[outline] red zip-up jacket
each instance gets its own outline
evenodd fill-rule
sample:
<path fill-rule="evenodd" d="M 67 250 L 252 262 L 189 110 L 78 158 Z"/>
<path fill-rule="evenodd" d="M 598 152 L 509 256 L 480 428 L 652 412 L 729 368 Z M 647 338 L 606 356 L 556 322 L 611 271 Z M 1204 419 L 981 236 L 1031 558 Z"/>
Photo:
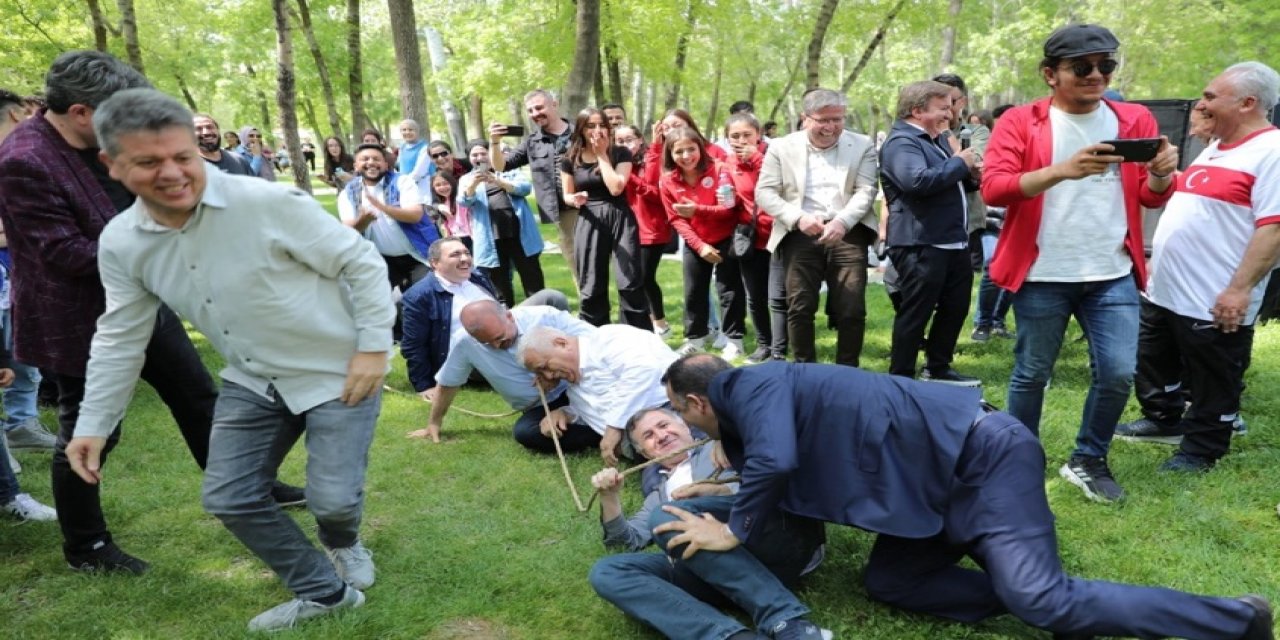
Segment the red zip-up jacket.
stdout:
<path fill-rule="evenodd" d="M 642 167 L 633 168 L 626 186 L 625 196 L 636 218 L 639 234 L 639 244 L 644 245 L 663 245 L 670 241 L 672 231 L 659 190 L 659 183 L 661 174 L 662 148 L 656 145 L 648 145 L 645 150 Z"/>
<path fill-rule="evenodd" d="M 1049 116 L 1050 98 L 1014 108 L 1004 113 L 993 133 L 985 154 L 981 193 L 987 205 L 1008 207 L 999 245 L 990 264 L 990 276 L 999 287 L 1012 291 L 1019 290 L 1039 254 L 1037 242 L 1043 210 L 1043 194 L 1030 198 L 1023 195 L 1019 184 L 1021 175 L 1051 165 L 1053 156 L 1052 128 Z M 1153 208 L 1163 206 L 1175 191 L 1172 187 L 1161 193 L 1155 193 L 1148 186 L 1146 165 L 1127 161 L 1120 169 L 1128 229 L 1124 243 L 1131 257 L 1138 289 L 1143 289 L 1147 280 L 1142 227 L 1142 206 Z M 1115 112 L 1118 122 L 1118 138 L 1151 138 L 1160 136 L 1157 121 L 1147 108 L 1136 104 L 1103 100 Z"/>
<path fill-rule="evenodd" d="M 755 190 L 767 145 L 762 140 L 750 157 L 746 160 L 742 160 L 735 154 L 729 154 L 729 165 L 737 196 L 741 202 L 740 223 L 749 223 L 756 209 L 755 198 Z M 765 250 L 773 227 L 773 216 L 761 208 L 756 219 L 756 236 L 754 246 L 756 250 Z"/>
<path fill-rule="evenodd" d="M 707 244 L 718 244 L 730 236 L 739 219 L 742 201 L 741 197 L 736 198 L 734 207 L 724 207 L 717 204 L 716 192 L 720 170 L 727 167 L 714 160 L 693 186 L 688 185 L 677 168 L 663 174 L 660 180 L 661 198 L 670 223 L 695 253 L 700 251 Z M 695 214 L 689 220 L 680 216 L 673 209 L 673 204 L 688 201 L 696 204 Z"/>

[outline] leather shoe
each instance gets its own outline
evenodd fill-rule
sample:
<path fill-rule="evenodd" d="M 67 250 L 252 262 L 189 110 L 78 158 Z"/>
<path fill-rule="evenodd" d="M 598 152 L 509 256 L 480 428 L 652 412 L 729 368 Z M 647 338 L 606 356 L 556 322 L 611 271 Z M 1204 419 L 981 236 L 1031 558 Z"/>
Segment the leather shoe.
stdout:
<path fill-rule="evenodd" d="M 1260 595 L 1246 595 L 1237 599 L 1254 609 L 1254 615 L 1240 640 L 1274 640 L 1272 610 L 1268 601 Z"/>

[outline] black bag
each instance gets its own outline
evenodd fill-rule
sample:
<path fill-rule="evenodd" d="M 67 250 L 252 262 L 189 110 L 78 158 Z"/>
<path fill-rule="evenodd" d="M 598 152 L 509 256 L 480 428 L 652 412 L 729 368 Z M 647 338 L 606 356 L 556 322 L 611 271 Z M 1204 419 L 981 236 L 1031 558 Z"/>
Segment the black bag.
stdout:
<path fill-rule="evenodd" d="M 758 205 L 754 208 L 750 223 L 738 223 L 735 227 L 731 239 L 729 250 L 730 257 L 737 259 L 748 259 L 754 252 L 757 232 L 758 210 Z"/>

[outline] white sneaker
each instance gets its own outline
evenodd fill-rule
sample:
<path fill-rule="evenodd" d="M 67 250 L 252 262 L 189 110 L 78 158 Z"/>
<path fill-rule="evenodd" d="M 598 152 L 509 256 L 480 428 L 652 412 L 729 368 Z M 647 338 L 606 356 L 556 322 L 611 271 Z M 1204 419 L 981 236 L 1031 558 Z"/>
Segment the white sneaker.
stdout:
<path fill-rule="evenodd" d="M 682 357 L 697 352 L 705 350 L 706 340 L 705 336 L 697 338 L 688 339 L 676 350 L 676 354 Z"/>
<path fill-rule="evenodd" d="M 666 337 L 671 333 L 672 329 L 670 324 L 663 326 L 657 325 L 655 322 L 654 327 L 654 333 L 661 337 Z"/>
<path fill-rule="evenodd" d="M 18 474 L 22 472 L 22 467 L 18 460 L 13 456 L 11 452 L 6 449 L 9 464 L 13 473 Z"/>
<path fill-rule="evenodd" d="M 730 338 L 726 340 L 727 344 L 721 349 L 721 357 L 727 361 L 732 362 L 740 358 L 744 355 L 744 347 L 742 338 Z"/>
<path fill-rule="evenodd" d="M 37 501 L 27 493 L 16 494 L 12 501 L 0 507 L 1 512 L 15 516 L 24 521 L 53 521 L 57 519 L 56 510 Z"/>
<path fill-rule="evenodd" d="M 299 621 L 328 614 L 341 609 L 361 607 L 366 599 L 360 591 L 347 586 L 342 601 L 332 605 L 324 605 L 317 602 L 294 599 L 261 613 L 250 621 L 248 626 L 250 631 L 274 631 L 292 628 Z"/>
<path fill-rule="evenodd" d="M 717 330 L 711 347 L 717 350 L 723 350 L 729 342 L 729 338 L 724 333 Z"/>
<path fill-rule="evenodd" d="M 366 548 L 361 542 L 357 541 L 353 546 L 345 548 L 331 549 L 326 548 L 326 553 L 333 564 L 337 573 L 347 584 L 356 589 L 363 590 L 373 586 L 375 579 L 375 568 L 372 558 L 372 551 Z"/>

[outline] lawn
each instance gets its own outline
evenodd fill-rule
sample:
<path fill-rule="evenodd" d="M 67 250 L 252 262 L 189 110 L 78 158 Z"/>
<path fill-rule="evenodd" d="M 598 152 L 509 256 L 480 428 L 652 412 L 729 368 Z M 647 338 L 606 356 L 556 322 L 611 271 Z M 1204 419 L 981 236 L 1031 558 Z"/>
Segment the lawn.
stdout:
<path fill-rule="evenodd" d="M 429 406 L 408 394 L 388 393 L 377 429 L 368 476 L 364 540 L 375 553 L 379 576 L 364 608 L 275 636 L 282 638 L 652 638 L 654 634 L 595 597 L 586 580 L 587 569 L 604 553 L 597 514 L 577 514 L 554 458 L 527 453 L 510 438 L 511 418 L 485 421 L 453 412 L 445 423 L 446 442 L 436 445 L 403 437 L 406 432 L 424 425 Z M 124 549 L 153 563 L 145 577 L 80 575 L 68 570 L 60 554 L 58 529 L 53 523 L 0 524 L 0 635 L 12 638 L 221 638 L 245 636 L 248 618 L 291 597 L 272 574 L 199 505 L 200 476 L 165 409 L 150 388 L 141 384 L 126 421 L 123 439 L 104 472 L 103 504 L 116 539 Z M 1259 329 L 1244 410 L 1251 432 L 1233 443 L 1235 451 L 1209 475 L 1165 475 L 1154 471 L 1170 448 L 1116 442 L 1110 464 L 1130 496 L 1119 505 L 1094 505 L 1055 473 L 1071 448 L 1089 375 L 1084 343 L 1067 344 L 1047 396 L 1042 433 L 1050 464 L 1045 484 L 1058 520 L 1063 562 L 1073 575 L 1227 595 L 1255 592 L 1280 597 L 1280 555 L 1275 508 L 1280 492 L 1271 478 L 1280 464 L 1273 424 L 1280 413 L 1280 377 L 1273 363 L 1280 354 L 1280 326 Z M 859 576 L 872 536 L 849 528 L 830 526 L 828 559 L 799 593 L 818 623 L 835 631 L 838 639 L 1049 638 L 1007 615 L 972 627 L 897 611 L 867 600 Z M 962 339 L 956 367 L 987 381 L 986 398 L 1002 406 L 1011 364 L 1010 341 L 975 344 Z M 886 370 L 892 313 L 882 287 L 868 287 L 868 333 L 862 364 L 871 371 Z M 23 489 L 50 502 L 47 454 L 23 452 Z M 661 269 L 668 316 L 679 326 L 680 263 L 665 260 Z M 494 393 L 465 388 L 454 405 L 488 413 L 507 410 Z M 584 499 L 599 456 L 584 454 L 569 457 L 570 468 Z M 574 296 L 562 257 L 548 254 L 543 260 L 550 284 Z M 298 446 L 281 471 L 285 480 L 300 483 L 305 452 Z M 388 385 L 407 392 L 403 360 L 396 357 Z M 192 334 L 211 369 L 221 364 L 205 340 Z M 834 335 L 821 332 L 820 358 L 831 360 Z M 306 531 L 315 529 L 305 510 L 293 512 Z M 628 505 L 640 502 L 633 486 Z M 1126 418 L 1138 416 L 1132 402 Z"/>

